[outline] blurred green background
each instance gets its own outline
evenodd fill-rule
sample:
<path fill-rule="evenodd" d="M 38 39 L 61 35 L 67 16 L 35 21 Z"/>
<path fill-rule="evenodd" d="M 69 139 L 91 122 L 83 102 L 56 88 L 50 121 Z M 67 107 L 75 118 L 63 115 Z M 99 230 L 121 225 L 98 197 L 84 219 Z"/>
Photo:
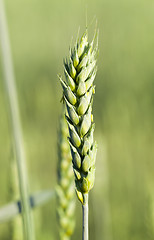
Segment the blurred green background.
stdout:
<path fill-rule="evenodd" d="M 154 240 L 154 189 L 153 185 L 154 179 L 154 0 L 98 0 L 80 1 L 68 0 L 62 1 L 42 0 L 6 0 L 5 2 L 17 85 L 27 159 L 30 187 L 30 192 L 54 187 L 56 183 L 57 145 L 57 138 L 58 120 L 61 108 L 60 102 L 62 91 L 60 84 L 57 78 L 57 73 L 63 73 L 63 58 L 68 55 L 68 51 L 72 36 L 76 37 L 80 25 L 80 37 L 85 29 L 87 8 L 89 26 L 94 16 L 96 16 L 100 32 L 99 45 L 98 73 L 96 79 L 96 91 L 93 110 L 96 125 L 95 136 L 99 146 L 96 167 L 96 179 L 94 188 L 90 193 L 90 239 L 117 240 Z M 0 195 L 0 206 L 7 203 L 8 189 L 8 171 L 12 148 L 6 98 L 4 92 L 2 66 L 0 57 Z M 56 201 L 54 200 L 43 207 L 34 211 L 37 240 L 47 240 L 58 239 L 58 231 L 56 215 Z M 81 239 L 81 206 L 77 200 L 76 228 L 73 240 Z M 2 223 L 0 227 L 0 240 L 10 240 L 8 223 Z M 88 27 L 90 40 L 94 31 L 95 23 Z"/>

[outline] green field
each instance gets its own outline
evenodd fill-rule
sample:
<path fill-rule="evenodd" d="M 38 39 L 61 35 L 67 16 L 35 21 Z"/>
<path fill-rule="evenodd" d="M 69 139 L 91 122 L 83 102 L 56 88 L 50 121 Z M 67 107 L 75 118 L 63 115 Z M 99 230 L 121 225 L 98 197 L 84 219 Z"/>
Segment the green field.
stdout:
<path fill-rule="evenodd" d="M 92 39 L 95 26 L 95 21 L 91 24 L 93 17 L 96 16 L 100 33 L 99 38 L 99 47 L 98 70 L 96 81 L 96 91 L 93 110 L 96 125 L 95 132 L 95 138 L 98 143 L 95 186 L 90 193 L 90 240 L 150 240 L 154 239 L 154 113 L 154 0 L 98 0 L 80 1 L 69 0 L 63 1 L 37 0 L 6 0 L 6 10 L 17 86 L 27 160 L 30 188 L 30 192 L 54 187 L 57 181 L 57 137 L 58 121 L 61 108 L 60 100 L 62 95 L 62 91 L 57 75 L 59 73 L 63 74 L 63 58 L 68 55 L 72 35 L 75 42 L 78 29 L 80 25 L 80 37 L 85 30 L 87 10 L 89 29 L 89 38 Z M 8 202 L 8 181 L 9 164 L 13 146 L 6 99 L 4 91 L 0 49 L 0 188 L 0 207 Z M 58 229 L 56 213 L 56 201 L 54 200 L 39 209 L 34 210 L 37 240 L 49 240 L 58 239 Z M 77 240 L 81 239 L 81 206 L 77 200 L 76 229 L 72 239 Z M 11 240 L 9 236 L 9 223 L 2 223 L 0 227 L 0 240 Z"/>

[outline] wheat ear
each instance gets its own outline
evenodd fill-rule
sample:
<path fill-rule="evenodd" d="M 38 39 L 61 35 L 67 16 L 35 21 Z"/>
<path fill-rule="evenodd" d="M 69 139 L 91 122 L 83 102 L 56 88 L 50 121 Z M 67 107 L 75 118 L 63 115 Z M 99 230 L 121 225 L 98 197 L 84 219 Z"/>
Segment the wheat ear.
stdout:
<path fill-rule="evenodd" d="M 56 189 L 57 190 L 58 202 L 58 214 L 60 229 L 60 239 L 63 240 L 69 240 L 74 231 L 75 222 L 74 218 L 75 206 L 75 198 L 74 183 L 74 179 L 72 167 L 71 156 L 69 144 L 67 140 L 68 134 L 68 129 L 65 117 L 64 116 L 65 109 L 63 109 L 63 113 L 61 117 L 60 122 L 58 141 L 58 185 Z"/>
<path fill-rule="evenodd" d="M 73 166 L 74 173 L 75 177 L 76 189 L 77 195 L 82 204 L 83 210 L 83 239 L 88 240 L 88 193 L 92 188 L 94 184 L 95 174 L 95 162 L 97 149 L 97 145 L 93 138 L 94 127 L 92 111 L 93 94 L 95 93 L 95 87 L 93 84 L 96 74 L 97 69 L 96 65 L 96 61 L 98 50 L 98 34 L 95 34 L 93 39 L 91 43 L 88 42 L 88 34 L 86 29 L 86 31 L 81 38 L 81 40 L 76 42 L 74 48 L 70 50 L 70 54 L 69 58 L 64 61 L 64 67 L 65 81 L 59 76 L 60 81 L 63 89 L 63 97 L 66 104 L 67 112 L 66 119 L 68 124 L 69 132 L 69 142 L 71 150 Z M 95 35 L 97 35 L 96 45 L 94 46 Z"/>

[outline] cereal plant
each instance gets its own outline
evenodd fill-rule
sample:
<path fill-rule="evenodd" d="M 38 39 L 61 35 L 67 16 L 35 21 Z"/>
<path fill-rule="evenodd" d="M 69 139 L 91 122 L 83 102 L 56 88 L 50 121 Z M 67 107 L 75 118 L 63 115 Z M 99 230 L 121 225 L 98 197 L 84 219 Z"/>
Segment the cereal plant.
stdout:
<path fill-rule="evenodd" d="M 59 76 L 60 81 L 63 89 L 63 100 L 66 106 L 60 121 L 60 125 L 58 143 L 59 156 L 58 169 L 58 184 L 56 188 L 59 205 L 57 211 L 59 217 L 60 235 L 60 240 L 68 240 L 73 233 L 75 224 L 74 218 L 75 206 L 74 191 L 76 193 L 82 205 L 83 214 L 82 235 L 82 240 L 88 240 L 88 199 L 89 191 L 93 188 L 95 177 L 95 164 L 97 149 L 97 144 L 93 137 L 94 129 L 94 124 L 92 112 L 93 98 L 95 91 L 95 86 L 93 83 L 96 75 L 97 69 L 96 65 L 98 52 L 98 33 L 96 30 L 92 41 L 88 43 L 88 32 L 87 28 L 80 41 L 77 40 L 73 49 L 70 49 L 70 57 L 64 61 L 64 65 L 65 81 Z M 5 90 L 9 108 L 10 124 L 12 128 L 13 145 L 15 153 L 16 163 L 18 178 L 20 193 L 15 202 L 9 204 L 0 209 L 0 220 L 5 221 L 9 220 L 20 213 L 22 214 L 23 226 L 23 236 L 25 240 L 34 240 L 35 236 L 33 224 L 32 211 L 32 207 L 39 205 L 52 197 L 54 191 L 42 191 L 41 193 L 30 196 L 28 186 L 28 175 L 26 169 L 26 159 L 20 115 L 14 73 L 8 34 L 4 8 L 2 0 L 0 0 L 0 29 L 2 52 L 2 57 L 4 76 Z M 14 234 L 19 229 L 18 225 L 14 220 L 13 228 Z M 10 238 L 14 239 L 15 235 L 13 234 Z M 13 198 L 14 193 L 12 190 L 12 197 Z M 13 181 L 16 179 L 13 175 Z M 74 183 L 75 176 L 75 185 Z"/>
<path fill-rule="evenodd" d="M 74 48 L 70 49 L 70 53 L 68 59 L 64 60 L 64 66 L 65 82 L 60 75 L 59 77 L 63 90 L 63 98 L 65 102 L 67 110 L 67 114 L 65 116 L 68 124 L 69 132 L 69 141 L 72 157 L 72 161 L 75 179 L 76 188 L 76 192 L 79 199 L 82 204 L 83 214 L 83 233 L 82 240 L 88 240 L 88 193 L 92 188 L 94 184 L 95 174 L 95 164 L 97 148 L 97 143 L 93 140 L 94 125 L 92 111 L 93 95 L 95 92 L 95 87 L 93 84 L 96 74 L 97 69 L 96 62 L 98 51 L 98 34 L 97 39 L 96 46 L 94 46 L 94 41 L 96 37 L 94 33 L 94 37 L 91 43 L 88 42 L 88 34 L 87 29 L 81 38 L 81 40 L 76 42 Z"/>
<path fill-rule="evenodd" d="M 74 231 L 75 223 L 75 215 L 74 217 L 75 211 L 75 198 L 74 179 L 72 166 L 70 149 L 69 144 L 67 139 L 68 135 L 68 129 L 66 121 L 64 116 L 65 110 L 66 109 L 63 109 L 62 114 L 60 121 L 59 131 L 58 138 L 58 185 L 56 189 L 57 190 L 58 202 L 58 210 L 57 208 L 59 222 L 60 230 L 60 239 L 63 240 L 70 239 L 70 238 Z"/>
<path fill-rule="evenodd" d="M 20 193 L 22 205 L 23 226 L 25 239 L 33 240 L 34 238 L 34 233 L 32 219 L 32 215 L 30 209 L 29 198 L 28 187 L 28 183 L 26 167 L 26 159 L 23 141 L 23 137 L 21 124 L 18 103 L 16 88 L 15 81 L 15 77 L 13 67 L 10 47 L 6 21 L 4 8 L 2 0 L 0 0 L 0 31 L 2 51 L 3 61 L 4 74 L 6 95 L 8 99 L 9 111 L 11 121 L 10 123 L 12 127 L 12 134 L 14 142 L 15 152 L 16 156 L 17 166 L 19 182 Z"/>

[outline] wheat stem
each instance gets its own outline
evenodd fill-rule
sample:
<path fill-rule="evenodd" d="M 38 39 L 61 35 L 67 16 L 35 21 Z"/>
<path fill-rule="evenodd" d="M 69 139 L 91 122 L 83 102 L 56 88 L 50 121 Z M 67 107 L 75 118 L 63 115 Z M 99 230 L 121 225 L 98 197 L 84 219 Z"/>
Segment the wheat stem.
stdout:
<path fill-rule="evenodd" d="M 17 94 L 16 90 L 14 73 L 10 47 L 9 39 L 6 20 L 4 7 L 3 0 L 0 0 L 0 36 L 2 51 L 2 57 L 4 72 L 4 79 L 5 85 L 6 95 L 8 98 L 9 111 L 10 115 L 13 135 L 16 154 L 17 165 L 18 171 L 19 184 L 22 204 L 23 222 L 24 236 L 26 240 L 33 240 L 34 238 L 34 233 L 30 208 L 29 202 L 27 182 L 27 175 L 25 161 L 25 154 L 23 144 L 23 139 L 21 126 L 18 105 Z"/>
<path fill-rule="evenodd" d="M 17 168 L 15 158 L 11 150 L 11 154 L 9 164 L 9 170 L 8 187 L 8 200 L 10 201 L 15 200 L 20 198 L 19 187 L 18 176 L 17 172 Z M 9 222 L 9 231 L 8 229 L 7 235 L 10 240 L 22 240 L 23 238 L 23 231 L 22 220 L 21 215 L 18 215 L 14 220 L 14 221 Z"/>
<path fill-rule="evenodd" d="M 84 194 L 84 200 L 85 202 L 82 206 L 82 240 L 88 240 L 88 194 Z"/>

